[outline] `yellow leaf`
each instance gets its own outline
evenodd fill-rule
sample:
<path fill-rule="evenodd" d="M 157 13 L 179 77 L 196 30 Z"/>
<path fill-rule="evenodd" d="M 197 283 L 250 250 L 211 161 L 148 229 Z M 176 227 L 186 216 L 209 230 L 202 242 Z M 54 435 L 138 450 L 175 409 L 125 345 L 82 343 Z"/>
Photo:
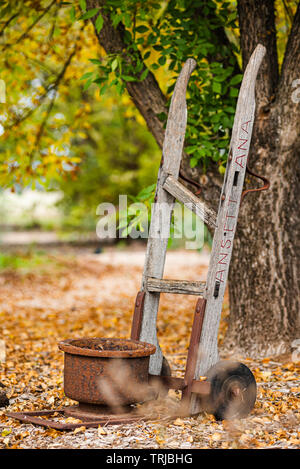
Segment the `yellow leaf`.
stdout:
<path fill-rule="evenodd" d="M 98 427 L 98 436 L 105 435 L 107 435 L 107 431 L 102 427 L 101 426 L 100 424 Z"/>
<path fill-rule="evenodd" d="M 20 144 L 19 143 L 16 147 L 16 152 L 19 156 L 22 155 L 23 150 Z"/>
<path fill-rule="evenodd" d="M 220 441 L 222 436 L 221 433 L 217 433 L 217 432 L 213 434 L 211 438 L 213 441 Z"/>
<path fill-rule="evenodd" d="M 83 432 L 87 429 L 86 428 L 85 426 L 83 426 L 76 428 L 73 432 L 73 434 L 77 434 L 78 433 Z"/>
<path fill-rule="evenodd" d="M 11 429 L 6 429 L 2 431 L 1 436 L 4 437 L 5 437 L 11 433 Z"/>
<path fill-rule="evenodd" d="M 178 418 L 173 422 L 174 425 L 179 426 L 184 426 L 184 423 L 182 419 Z"/>
<path fill-rule="evenodd" d="M 159 445 L 163 445 L 165 442 L 165 440 L 158 436 L 156 436 L 156 440 Z"/>
<path fill-rule="evenodd" d="M 73 417 L 69 417 L 64 421 L 67 423 L 81 423 L 81 420 Z"/>

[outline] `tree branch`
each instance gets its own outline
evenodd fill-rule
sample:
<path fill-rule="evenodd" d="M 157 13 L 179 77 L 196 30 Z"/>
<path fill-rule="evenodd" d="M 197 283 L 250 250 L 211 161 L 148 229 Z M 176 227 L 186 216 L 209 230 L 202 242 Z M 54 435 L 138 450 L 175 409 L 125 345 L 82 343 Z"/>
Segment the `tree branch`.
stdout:
<path fill-rule="evenodd" d="M 167 102 L 166 98 L 161 91 L 159 85 L 150 70 L 147 76 L 142 82 L 126 82 L 126 87 L 135 105 L 144 118 L 149 129 L 161 148 L 163 144 L 164 134 L 163 124 L 157 116 L 162 113 L 167 113 Z M 123 39 L 124 31 L 124 27 L 121 23 L 117 28 L 114 28 L 108 14 L 103 10 L 103 0 L 87 0 L 87 10 L 94 8 L 100 8 L 104 23 L 99 34 L 95 28 L 95 33 L 101 46 L 104 48 L 107 54 L 125 54 L 128 63 L 132 62 L 132 58 L 127 53 L 127 46 Z M 95 26 L 97 15 L 91 19 Z"/>
<path fill-rule="evenodd" d="M 0 31 L 0 37 L 4 34 L 5 30 L 13 20 L 15 18 L 19 15 L 19 10 L 18 12 L 12 15 L 4 24 L 1 30 Z"/>
<path fill-rule="evenodd" d="M 2 51 L 3 51 L 9 47 L 13 46 L 20 43 L 20 42 L 26 38 L 28 34 L 35 26 L 48 12 L 56 2 L 56 0 L 51 0 L 53 1 L 49 4 L 48 5 L 36 19 L 27 29 L 16 41 L 15 43 L 11 43 L 3 44 L 3 46 Z"/>
<path fill-rule="evenodd" d="M 290 23 L 294 22 L 293 21 L 293 15 L 291 9 L 287 4 L 285 0 L 282 0 L 285 12 L 289 19 Z"/>
<path fill-rule="evenodd" d="M 76 42 L 74 48 L 68 57 L 62 68 L 60 72 L 57 76 L 54 83 L 50 84 L 47 88 L 45 93 L 39 98 L 39 104 L 33 108 L 32 108 L 25 114 L 19 118 L 17 119 L 8 126 L 7 125 L 6 129 L 9 130 L 23 122 L 25 120 L 33 114 L 40 106 L 48 96 L 49 91 L 52 91 L 57 89 L 60 83 L 63 78 L 68 67 L 76 51 Z M 44 127 L 43 123 L 41 127 Z M 51 102 L 50 104 L 50 105 L 52 109 Z"/>
<path fill-rule="evenodd" d="M 70 54 L 64 65 L 55 82 L 51 87 L 51 91 L 55 91 L 48 105 L 45 116 L 40 126 L 33 149 L 30 155 L 30 160 L 32 160 L 34 154 L 34 150 L 37 150 L 39 146 L 40 141 L 42 137 L 49 117 L 54 105 L 56 97 L 56 91 L 67 70 L 67 69 L 71 62 L 76 52 L 77 46 L 77 42 L 76 40 L 75 45 L 73 50 Z"/>

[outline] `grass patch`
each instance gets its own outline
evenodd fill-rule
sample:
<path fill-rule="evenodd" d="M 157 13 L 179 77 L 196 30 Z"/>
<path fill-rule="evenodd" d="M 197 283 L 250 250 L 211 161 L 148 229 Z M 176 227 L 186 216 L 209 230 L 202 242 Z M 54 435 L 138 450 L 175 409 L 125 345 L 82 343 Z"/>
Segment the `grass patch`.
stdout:
<path fill-rule="evenodd" d="M 0 252 L 0 272 L 7 271 L 16 271 L 19 273 L 28 273 L 33 271 L 46 272 L 49 268 L 53 269 L 54 268 L 60 270 L 63 268 L 63 264 L 58 258 L 43 251 L 39 250 L 32 250 L 32 249 L 25 252 L 3 253 Z"/>

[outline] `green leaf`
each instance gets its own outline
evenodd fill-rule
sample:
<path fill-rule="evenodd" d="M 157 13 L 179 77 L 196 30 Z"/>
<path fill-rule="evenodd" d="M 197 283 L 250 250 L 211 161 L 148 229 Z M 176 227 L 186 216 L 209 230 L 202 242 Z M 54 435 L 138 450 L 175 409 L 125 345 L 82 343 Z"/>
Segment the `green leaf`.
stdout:
<path fill-rule="evenodd" d="M 123 19 L 124 23 L 127 28 L 130 28 L 131 24 L 132 24 L 132 20 L 130 14 L 126 13 L 125 13 L 123 17 Z"/>
<path fill-rule="evenodd" d="M 90 86 L 92 82 L 92 78 L 89 78 L 84 85 L 83 90 L 86 91 Z"/>
<path fill-rule="evenodd" d="M 193 167 L 197 166 L 198 162 L 198 159 L 194 157 L 193 156 L 190 160 L 190 164 L 191 168 L 195 168 Z"/>
<path fill-rule="evenodd" d="M 148 27 L 147 27 L 143 25 L 139 26 L 136 28 L 136 31 L 140 33 L 144 33 L 148 31 Z"/>
<path fill-rule="evenodd" d="M 81 76 L 80 80 L 83 80 L 89 78 L 93 75 L 94 72 L 88 72 Z"/>
<path fill-rule="evenodd" d="M 75 22 L 76 18 L 76 11 L 74 6 L 73 6 L 70 11 L 70 17 L 72 22 Z"/>
<path fill-rule="evenodd" d="M 150 45 L 155 44 L 157 41 L 157 36 L 156 36 L 152 33 L 150 33 L 148 37 L 147 42 Z"/>
<path fill-rule="evenodd" d="M 216 93 L 220 94 L 222 90 L 222 87 L 220 83 L 215 81 L 214 80 L 212 87 L 213 91 Z"/>
<path fill-rule="evenodd" d="M 237 88 L 230 88 L 230 97 L 237 97 L 239 92 Z"/>
<path fill-rule="evenodd" d="M 118 66 L 118 58 L 115 58 L 112 63 L 111 66 L 112 71 L 115 71 Z"/>
<path fill-rule="evenodd" d="M 111 17 L 112 21 L 113 27 L 116 28 L 118 24 L 119 24 L 122 19 L 122 16 L 119 14 L 117 14 Z"/>
<path fill-rule="evenodd" d="M 224 112 L 231 113 L 231 114 L 235 114 L 235 109 L 231 106 L 228 106 L 224 107 Z"/>
<path fill-rule="evenodd" d="M 105 84 L 100 90 L 99 94 L 101 95 L 99 96 L 102 96 L 108 88 L 108 84 Z"/>
<path fill-rule="evenodd" d="M 186 147 L 185 151 L 187 154 L 191 154 L 193 153 L 198 149 L 198 145 L 196 145 L 192 146 Z"/>
<path fill-rule="evenodd" d="M 128 81 L 133 82 L 138 80 L 134 77 L 125 75 L 124 75 L 123 74 L 121 78 L 125 81 Z"/>
<path fill-rule="evenodd" d="M 102 85 L 102 83 L 106 82 L 107 79 L 104 77 L 98 77 L 92 81 L 94 82 L 92 83 L 96 83 L 98 85 Z"/>
<path fill-rule="evenodd" d="M 90 19 L 91 18 L 95 16 L 99 10 L 99 8 L 95 8 L 93 9 L 92 9 L 88 11 L 83 15 L 79 18 L 82 20 Z"/>
<path fill-rule="evenodd" d="M 156 184 L 151 184 L 153 185 L 148 186 L 141 190 L 137 196 L 137 199 L 144 199 L 150 197 L 154 190 L 155 190 L 156 186 Z"/>
<path fill-rule="evenodd" d="M 238 74 L 231 78 L 231 79 L 229 83 L 229 85 L 235 85 L 241 82 L 243 77 L 243 75 L 242 74 Z"/>
<path fill-rule="evenodd" d="M 79 4 L 82 10 L 85 11 L 86 11 L 87 6 L 86 5 L 86 0 L 79 0 Z"/>
<path fill-rule="evenodd" d="M 147 76 L 149 72 L 149 69 L 145 69 L 141 75 L 140 77 L 140 81 L 143 81 Z"/>
<path fill-rule="evenodd" d="M 104 20 L 100 12 L 96 20 L 95 25 L 97 33 L 101 33 L 100 32 L 103 26 L 104 22 Z"/>
<path fill-rule="evenodd" d="M 161 66 L 163 66 L 166 62 L 166 57 L 163 56 L 159 58 L 158 61 Z"/>
<path fill-rule="evenodd" d="M 167 118 L 167 117 L 166 113 L 162 112 L 160 113 L 159 113 L 156 115 L 161 122 L 164 122 Z"/>
<path fill-rule="evenodd" d="M 116 89 L 119 95 L 121 96 L 123 94 L 125 87 L 123 83 L 121 82 L 120 82 L 116 85 Z"/>
<path fill-rule="evenodd" d="M 89 59 L 90 62 L 96 64 L 101 64 L 101 61 L 99 59 L 95 59 L 91 58 L 93 59 Z"/>

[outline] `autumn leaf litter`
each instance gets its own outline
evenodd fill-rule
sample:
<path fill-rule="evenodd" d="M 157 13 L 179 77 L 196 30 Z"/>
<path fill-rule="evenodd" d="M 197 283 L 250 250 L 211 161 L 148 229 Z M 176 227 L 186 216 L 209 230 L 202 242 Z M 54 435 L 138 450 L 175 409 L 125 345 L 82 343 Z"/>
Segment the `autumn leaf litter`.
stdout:
<path fill-rule="evenodd" d="M 167 417 L 178 405 L 180 394 L 172 390 L 164 401 L 154 403 L 161 416 L 160 420 L 115 426 L 104 426 L 92 429 L 81 427 L 72 432 L 61 432 L 18 422 L 5 416 L 6 411 L 57 409 L 62 406 L 75 404 L 63 394 L 63 354 L 57 349 L 57 342 L 67 338 L 88 336 L 129 338 L 134 299 L 140 285 L 144 253 L 140 251 L 130 253 L 113 249 L 96 256 L 85 251 L 49 254 L 50 261 L 44 268 L 28 272 L 4 271 L 0 276 L 1 307 L 0 312 L 0 336 L 5 345 L 5 357 L 0 364 L 0 381 L 4 386 L 10 401 L 9 407 L 0 409 L 0 448 L 222 448 L 300 448 L 300 404 L 299 365 L 293 361 L 291 356 L 271 357 L 255 361 L 248 357 L 234 357 L 245 363 L 254 372 L 258 385 L 258 397 L 255 408 L 249 417 L 241 420 L 216 422 L 213 416 L 203 413 L 196 417 L 171 419 Z M 175 376 L 182 376 L 184 368 L 196 297 L 181 296 L 174 301 L 174 295 L 162 295 L 158 321 L 160 343 Z M 190 252 L 175 252 L 168 253 L 166 277 L 205 280 L 207 268 L 207 257 Z M 225 298 L 219 338 L 221 343 L 227 327 L 228 303 Z"/>

